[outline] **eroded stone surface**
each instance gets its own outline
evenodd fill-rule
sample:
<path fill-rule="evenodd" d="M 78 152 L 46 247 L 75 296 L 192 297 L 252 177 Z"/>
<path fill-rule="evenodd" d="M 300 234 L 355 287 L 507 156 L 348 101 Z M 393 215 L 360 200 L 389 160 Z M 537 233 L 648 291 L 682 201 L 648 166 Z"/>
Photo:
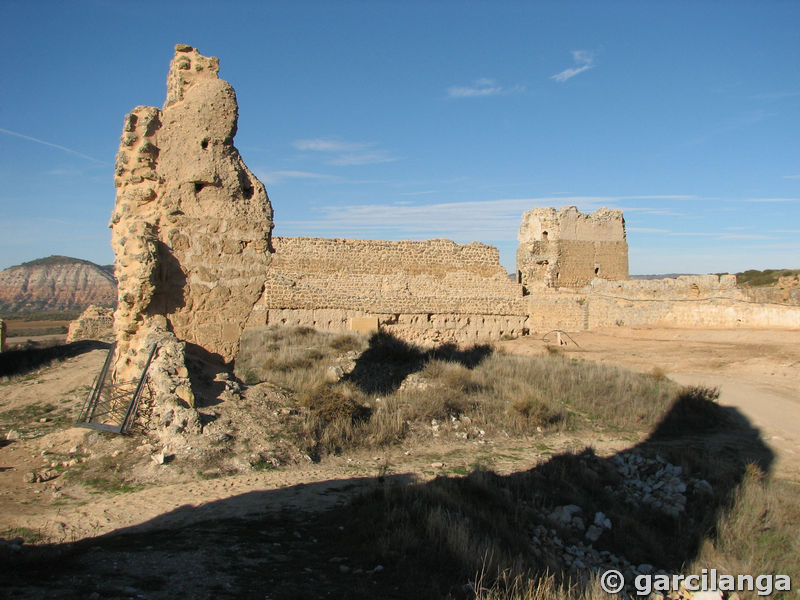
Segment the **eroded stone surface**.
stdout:
<path fill-rule="evenodd" d="M 113 337 L 113 309 L 94 305 L 90 305 L 78 318 L 70 323 L 66 339 L 67 343 L 83 340 L 106 340 Z"/>
<path fill-rule="evenodd" d="M 119 288 L 115 325 L 119 356 L 114 375 L 123 381 L 137 377 L 149 350 L 144 338 L 158 330 L 228 362 L 233 358 L 245 323 L 255 301 L 260 297 L 270 257 L 269 251 L 273 212 L 264 187 L 245 165 L 232 142 L 237 128 L 238 109 L 233 87 L 218 77 L 219 60 L 200 55 L 194 48 L 178 44 L 167 78 L 167 98 L 163 109 L 139 106 L 126 116 L 116 166 L 117 202 L 110 222 Z"/>

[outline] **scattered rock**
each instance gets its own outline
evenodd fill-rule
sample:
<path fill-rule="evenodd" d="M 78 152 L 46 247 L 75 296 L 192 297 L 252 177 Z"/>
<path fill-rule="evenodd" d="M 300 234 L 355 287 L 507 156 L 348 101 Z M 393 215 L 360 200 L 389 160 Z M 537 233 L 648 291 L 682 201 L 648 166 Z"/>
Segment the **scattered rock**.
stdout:
<path fill-rule="evenodd" d="M 611 529 L 611 523 L 610 519 L 605 516 L 605 514 L 601 512 L 596 512 L 594 519 L 594 525 L 607 529 Z"/>
<path fill-rule="evenodd" d="M 603 532 L 602 528 L 592 524 L 586 531 L 585 538 L 591 542 L 595 542 L 599 539 Z"/>
<path fill-rule="evenodd" d="M 325 380 L 329 383 L 334 383 L 339 381 L 343 376 L 344 372 L 341 366 L 335 365 L 327 368 L 325 376 Z"/>
<path fill-rule="evenodd" d="M 23 476 L 23 480 L 27 483 L 40 483 L 44 482 L 49 481 L 58 477 L 59 475 L 58 471 L 50 469 L 52 470 L 46 470 L 38 473 L 34 472 L 28 472 Z"/>
<path fill-rule="evenodd" d="M 551 512 L 548 518 L 553 521 L 566 526 L 572 523 L 573 517 L 581 512 L 581 508 L 573 504 L 560 506 Z"/>

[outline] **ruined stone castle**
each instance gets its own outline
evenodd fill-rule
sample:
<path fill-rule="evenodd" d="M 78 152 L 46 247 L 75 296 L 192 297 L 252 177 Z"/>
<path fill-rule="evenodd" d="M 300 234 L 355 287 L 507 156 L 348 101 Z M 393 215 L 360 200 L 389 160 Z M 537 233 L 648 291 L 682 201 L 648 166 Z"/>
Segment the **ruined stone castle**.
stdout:
<path fill-rule="evenodd" d="M 273 213 L 265 188 L 242 161 L 233 143 L 237 125 L 237 104 L 233 88 L 218 77 L 219 59 L 204 57 L 190 46 L 178 45 L 170 66 L 164 108 L 138 106 L 125 119 L 115 175 L 117 194 L 111 225 L 119 299 L 114 321 L 118 351 L 115 374 L 121 380 L 134 376 L 153 342 L 159 343 L 165 356 L 163 389 L 192 403 L 191 386 L 183 357 L 187 345 L 207 357 L 234 362 L 243 333 L 270 325 L 305 325 L 327 330 L 382 329 L 410 341 L 432 344 L 445 342 L 472 343 L 559 329 L 575 330 L 608 326 L 731 327 L 800 327 L 800 309 L 752 302 L 730 276 L 704 276 L 652 281 L 628 281 L 628 250 L 622 211 L 603 209 L 587 216 L 574 208 L 534 208 L 522 215 L 515 277 L 511 279 L 500 264 L 497 248 L 478 243 L 458 244 L 448 240 L 394 241 L 272 237 Z"/>

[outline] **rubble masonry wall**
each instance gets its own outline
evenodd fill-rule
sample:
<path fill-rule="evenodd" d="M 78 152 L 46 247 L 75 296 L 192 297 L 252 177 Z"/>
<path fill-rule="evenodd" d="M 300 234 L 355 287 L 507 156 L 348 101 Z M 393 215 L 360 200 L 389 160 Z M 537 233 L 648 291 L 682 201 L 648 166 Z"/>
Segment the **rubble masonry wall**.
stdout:
<path fill-rule="evenodd" d="M 274 253 L 266 277 L 263 295 L 254 310 L 250 325 L 305 325 L 330 330 L 348 330 L 350 318 L 375 315 L 383 328 L 409 341 L 435 343 L 450 341 L 466 343 L 496 339 L 504 335 L 520 335 L 527 326 L 521 286 L 511 281 L 500 263 L 498 249 L 481 243 L 458 244 L 448 240 L 406 241 L 398 242 L 340 239 L 273 237 Z"/>

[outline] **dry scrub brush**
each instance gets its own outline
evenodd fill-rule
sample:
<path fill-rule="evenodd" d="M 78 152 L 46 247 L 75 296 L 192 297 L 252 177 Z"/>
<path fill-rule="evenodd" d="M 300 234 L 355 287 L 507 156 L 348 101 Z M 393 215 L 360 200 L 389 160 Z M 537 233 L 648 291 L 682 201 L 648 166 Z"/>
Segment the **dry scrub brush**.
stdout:
<path fill-rule="evenodd" d="M 432 428 L 443 427 L 443 434 L 458 429 L 462 436 L 493 434 L 526 435 L 546 431 L 596 426 L 640 430 L 653 426 L 669 407 L 678 389 L 674 383 L 662 377 L 635 373 L 621 368 L 566 358 L 559 353 L 532 358 L 502 354 L 484 346 L 461 349 L 449 345 L 426 351 L 385 334 L 374 335 L 368 342 L 360 337 L 319 333 L 307 328 L 271 329 L 262 336 L 257 368 L 246 371 L 244 381 L 269 381 L 291 392 L 298 407 L 304 411 L 305 423 L 297 432 L 300 443 L 313 457 L 361 446 L 381 446 L 398 442 L 411 435 L 430 435 Z M 349 355 L 356 366 L 339 381 L 330 382 L 330 369 Z M 255 361 L 246 357 L 244 364 L 253 365 Z"/>
<path fill-rule="evenodd" d="M 750 465 L 728 509 L 717 524 L 714 533 L 702 546 L 698 556 L 686 570 L 687 573 L 699 573 L 704 568 L 708 569 L 715 568 L 721 573 L 734 574 L 778 574 L 789 575 L 795 587 L 800 580 L 800 486 L 795 483 L 768 478 L 756 465 Z M 785 598 L 796 598 L 796 594 L 786 594 Z M 777 593 L 773 597 L 778 598 L 783 597 Z"/>
<path fill-rule="evenodd" d="M 514 575 L 510 570 L 506 570 L 499 576 L 492 580 L 483 569 L 476 577 L 475 585 L 475 600 L 617 600 L 620 596 L 607 593 L 602 589 L 597 575 L 592 575 L 585 586 L 573 585 L 564 581 L 563 577 L 557 578 L 551 574 L 529 577 L 518 574 Z"/>

